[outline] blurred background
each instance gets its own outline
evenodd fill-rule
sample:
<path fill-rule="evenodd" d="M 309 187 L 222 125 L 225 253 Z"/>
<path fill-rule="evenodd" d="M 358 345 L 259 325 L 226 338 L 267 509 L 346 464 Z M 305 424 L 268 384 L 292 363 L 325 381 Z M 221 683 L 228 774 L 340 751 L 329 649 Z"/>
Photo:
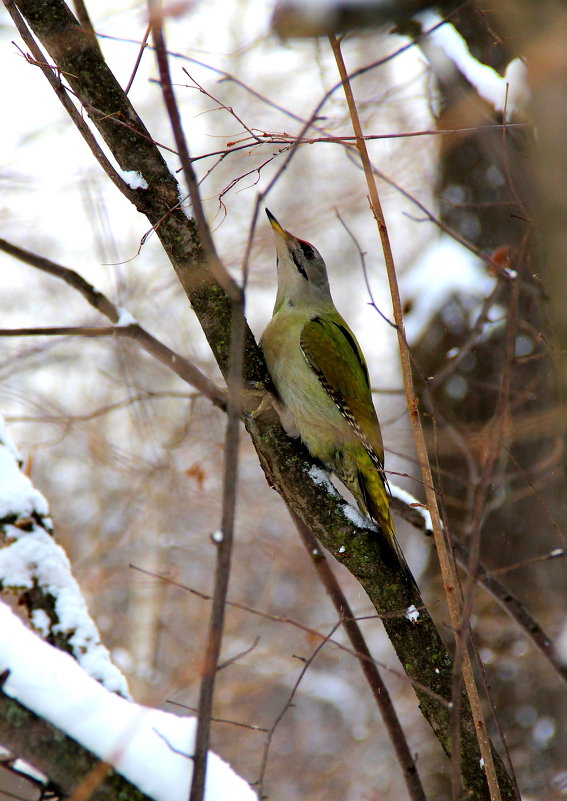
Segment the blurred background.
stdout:
<path fill-rule="evenodd" d="M 384 137 L 369 142 L 398 271 L 422 408 L 446 522 L 457 539 L 467 543 L 488 447 L 498 439 L 498 454 L 483 497 L 481 559 L 531 610 L 567 660 L 566 571 L 564 559 L 545 560 L 551 550 L 565 546 L 564 408 L 557 373 L 557 292 L 541 254 L 542 225 L 533 224 L 534 199 L 542 195 L 529 89 L 522 62 L 512 62 L 523 39 L 496 14 L 467 2 L 445 25 L 414 45 L 415 27 L 379 28 L 346 34 L 342 47 L 349 72 L 380 61 L 352 83 L 366 133 Z M 65 547 L 106 645 L 127 675 L 135 700 L 182 714 L 196 705 L 209 602 L 134 569 L 139 568 L 210 593 L 215 552 L 209 536 L 219 527 L 225 415 L 131 343 L 103 338 L 3 338 L 0 343 L 0 404 L 33 481 L 49 500 L 58 542 Z M 0 11 L 3 123 L 0 129 L 0 230 L 3 238 L 78 271 L 156 336 L 222 382 L 193 312 L 149 225 L 109 183 L 37 69 L 25 62 L 8 15 Z M 212 0 L 166 4 L 168 44 L 176 95 L 215 241 L 228 269 L 239 278 L 256 195 L 280 167 L 292 140 L 339 76 L 326 38 L 282 40 L 271 31 L 272 1 Z M 352 135 L 343 95 L 338 89 L 327 100 L 301 146 L 266 201 L 284 228 L 316 245 L 326 260 L 336 304 L 356 332 L 368 362 L 383 432 L 390 480 L 423 500 L 405 407 L 394 328 L 383 261 L 359 162 L 347 145 L 323 139 Z M 272 738 L 262 790 L 280 801 L 373 801 L 406 798 L 405 786 L 377 711 L 354 659 L 328 644 L 309 667 Z M 477 590 L 472 624 L 494 705 L 525 799 L 567 798 L 567 707 L 565 686 L 517 627 L 482 590 Z M 235 660 L 218 676 L 212 748 L 252 783 L 259 778 L 267 735 L 319 640 L 293 626 L 229 608 L 222 657 Z M 250 442 L 243 436 L 231 600 L 328 634 L 337 620 L 279 496 L 268 487 Z M 72 289 L 1 253 L 3 327 L 106 324 Z M 123 86 L 129 82 L 146 28 L 148 11 L 143 3 L 98 1 L 89 10 L 109 65 Z M 402 677 L 385 672 L 429 798 L 450 798 L 448 762 L 419 712 L 413 691 Z M 275 292 L 275 256 L 269 225 L 261 214 L 255 233 L 247 289 L 247 318 L 258 338 L 271 315 Z M 151 48 L 145 51 L 128 94 L 156 141 L 173 148 Z M 398 521 L 399 538 L 442 632 L 448 628 L 436 557 L 427 539 Z M 361 623 L 375 658 L 398 670 L 395 654 L 376 619 Z M 374 609 L 344 567 L 334 566 L 358 616 L 372 615 Z M 442 19 L 432 11 L 419 22 L 427 30 Z M 531 59 L 545 52 L 545 42 L 534 40 Z M 174 154 L 163 151 L 173 170 L 180 166 Z"/>

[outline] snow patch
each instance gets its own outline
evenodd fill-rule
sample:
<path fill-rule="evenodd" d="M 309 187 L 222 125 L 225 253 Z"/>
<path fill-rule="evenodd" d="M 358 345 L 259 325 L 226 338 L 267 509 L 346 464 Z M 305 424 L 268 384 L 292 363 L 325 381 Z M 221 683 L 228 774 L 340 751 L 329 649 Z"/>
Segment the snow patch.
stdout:
<path fill-rule="evenodd" d="M 148 183 L 138 171 L 128 170 L 117 170 L 122 178 L 132 190 L 141 189 L 148 189 L 149 187 Z"/>
<path fill-rule="evenodd" d="M 429 41 L 441 50 L 476 90 L 478 94 L 493 106 L 497 111 L 504 112 L 509 116 L 527 107 L 530 95 L 527 83 L 527 67 L 519 58 L 513 59 L 507 66 L 503 77 L 491 67 L 473 57 L 465 40 L 451 23 L 446 22 L 433 30 L 428 35 Z M 440 16 L 434 12 L 426 12 L 421 16 L 425 28 L 437 26 L 442 20 Z"/>
<path fill-rule="evenodd" d="M 392 483 L 389 483 L 391 496 L 396 498 L 402 501 L 420 514 L 424 521 L 426 531 L 432 531 L 432 525 L 431 516 L 429 510 L 422 505 L 418 500 L 407 491 Z"/>
<path fill-rule="evenodd" d="M 26 628 L 5 604 L 0 603 L 0 672 L 9 671 L 3 690 L 5 694 L 17 700 L 35 713 L 63 731 L 101 759 L 110 763 L 126 778 L 144 793 L 158 801 L 185 801 L 188 797 L 192 771 L 191 755 L 194 747 L 196 720 L 137 705 L 107 690 L 86 674 L 73 658 L 47 644 Z M 208 754 L 205 801 L 257 801 L 257 797 L 248 784 L 214 753 Z"/>
<path fill-rule="evenodd" d="M 24 518 L 36 514 L 44 517 L 48 515 L 48 505 L 44 496 L 34 488 L 29 478 L 21 471 L 18 459 L 13 445 L 9 441 L 0 443 L 0 518 L 4 519 L 12 516 Z"/>
<path fill-rule="evenodd" d="M 128 697 L 128 689 L 125 677 L 111 661 L 108 650 L 101 644 L 99 633 L 88 612 L 87 606 L 76 581 L 73 577 L 67 555 L 48 533 L 38 526 L 31 531 L 25 531 L 10 525 L 5 527 L 8 545 L 0 550 L 0 583 L 3 587 L 19 590 L 37 585 L 54 599 L 56 613 L 59 623 L 52 627 L 47 615 L 43 616 L 38 612 L 31 622 L 41 631 L 46 626 L 55 633 L 72 633 L 69 643 L 78 662 L 89 675 L 103 683 L 106 688 Z"/>
<path fill-rule="evenodd" d="M 367 528 L 375 529 L 376 527 L 372 520 L 370 518 L 366 517 L 356 508 L 350 504 L 344 503 L 342 509 L 343 513 L 346 518 L 357 526 L 363 528 Z"/>
<path fill-rule="evenodd" d="M 425 332 L 440 309 L 444 307 L 453 296 L 458 297 L 466 310 L 471 321 L 475 318 L 484 300 L 493 291 L 495 279 L 489 276 L 483 263 L 479 258 L 449 236 L 441 235 L 432 242 L 417 261 L 404 275 L 401 282 L 401 292 L 404 302 L 411 300 L 411 310 L 405 317 L 406 336 L 410 344 L 416 343 Z"/>
<path fill-rule="evenodd" d="M 309 469 L 308 474 L 314 483 L 325 488 L 330 495 L 336 498 L 339 494 L 331 481 L 327 472 L 319 467 L 313 466 Z"/>

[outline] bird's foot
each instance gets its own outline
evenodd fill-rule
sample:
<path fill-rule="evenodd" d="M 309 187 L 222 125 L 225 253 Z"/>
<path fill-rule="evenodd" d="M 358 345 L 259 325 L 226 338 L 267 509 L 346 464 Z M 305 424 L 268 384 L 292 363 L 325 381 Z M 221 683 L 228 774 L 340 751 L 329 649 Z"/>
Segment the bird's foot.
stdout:
<path fill-rule="evenodd" d="M 245 415 L 255 419 L 270 409 L 275 409 L 277 412 L 277 401 L 272 392 L 266 388 L 265 384 L 261 382 L 249 382 L 243 393 L 243 406 Z"/>

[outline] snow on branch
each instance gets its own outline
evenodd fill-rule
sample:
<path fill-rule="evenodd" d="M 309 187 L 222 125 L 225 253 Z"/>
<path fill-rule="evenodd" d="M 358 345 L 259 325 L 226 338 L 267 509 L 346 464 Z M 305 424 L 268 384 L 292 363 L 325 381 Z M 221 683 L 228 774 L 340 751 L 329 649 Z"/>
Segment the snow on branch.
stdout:
<path fill-rule="evenodd" d="M 27 607 L 32 625 L 42 637 L 71 654 L 88 674 L 102 683 L 107 689 L 129 698 L 127 681 L 122 673 L 111 661 L 108 650 L 102 645 L 97 627 L 91 618 L 77 582 L 72 576 L 70 563 L 64 550 L 54 542 L 47 501 L 22 471 L 19 455 L 0 420 L 0 589 L 17 596 L 22 605 Z"/>
<path fill-rule="evenodd" d="M 436 12 L 428 11 L 420 15 L 424 28 L 429 28 L 428 38 L 433 45 L 445 54 L 446 58 L 455 65 L 462 74 L 476 90 L 480 96 L 492 105 L 496 111 L 505 112 L 508 118 L 516 112 L 520 112 L 525 109 L 529 101 L 529 91 L 527 85 L 527 67 L 518 57 L 510 61 L 503 76 L 491 67 L 477 60 L 471 53 L 466 41 L 451 23 L 447 22 L 441 26 L 442 19 Z"/>
<path fill-rule="evenodd" d="M 159 801 L 185 801 L 188 796 L 193 764 L 192 759 L 196 720 L 137 705 L 107 690 L 84 671 L 71 656 L 45 643 L 24 625 L 5 604 L 0 603 L 0 673 L 8 672 L 2 691 L 65 733 L 102 760 L 110 764 L 123 776 L 147 795 Z M 257 801 L 257 797 L 246 782 L 215 754 L 209 751 L 207 776 L 204 801 Z"/>

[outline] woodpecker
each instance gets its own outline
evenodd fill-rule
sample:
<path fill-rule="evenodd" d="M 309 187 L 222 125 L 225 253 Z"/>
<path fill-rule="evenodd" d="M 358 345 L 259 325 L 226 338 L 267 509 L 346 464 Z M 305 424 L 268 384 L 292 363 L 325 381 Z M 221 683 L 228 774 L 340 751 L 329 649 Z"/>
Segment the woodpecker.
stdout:
<path fill-rule="evenodd" d="M 275 239 L 278 285 L 273 315 L 262 336 L 261 345 L 278 396 L 281 421 L 288 434 L 300 437 L 312 455 L 338 476 L 354 497 L 361 512 L 375 520 L 407 575 L 412 576 L 395 536 L 389 507 L 388 486 L 384 473 L 384 451 L 381 431 L 372 398 L 367 364 L 355 336 L 336 308 L 331 295 L 326 266 L 317 248 L 283 229 L 274 216 L 266 209 Z"/>

